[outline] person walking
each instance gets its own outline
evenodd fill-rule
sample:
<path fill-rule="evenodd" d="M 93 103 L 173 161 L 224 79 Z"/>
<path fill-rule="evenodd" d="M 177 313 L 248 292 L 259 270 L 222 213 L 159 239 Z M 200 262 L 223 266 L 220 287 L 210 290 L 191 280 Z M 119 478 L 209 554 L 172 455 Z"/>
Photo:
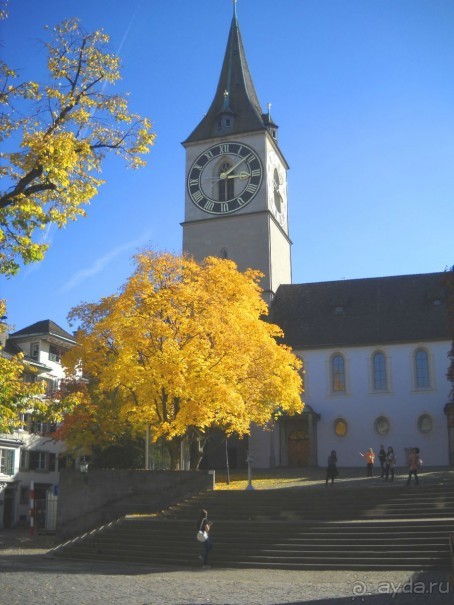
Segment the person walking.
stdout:
<path fill-rule="evenodd" d="M 209 554 L 213 547 L 213 544 L 210 535 L 209 535 L 212 524 L 212 522 L 208 520 L 208 513 L 206 509 L 201 509 L 199 519 L 197 523 L 197 532 L 204 532 L 206 537 L 202 543 L 203 549 L 203 555 L 199 555 L 199 557 L 202 561 L 203 568 L 210 568 L 210 565 L 208 565 L 208 560 Z"/>
<path fill-rule="evenodd" d="M 337 461 L 337 455 L 335 450 L 332 450 L 330 455 L 328 458 L 328 463 L 326 471 L 326 488 L 328 485 L 330 479 L 332 487 L 334 483 L 334 479 L 338 476 Z"/>
<path fill-rule="evenodd" d="M 383 443 L 380 447 L 380 448 L 378 456 L 380 464 L 381 470 L 381 477 L 382 479 L 385 475 L 385 471 L 386 457 L 387 455 Z"/>
<path fill-rule="evenodd" d="M 410 485 L 412 474 L 415 479 L 415 484 L 417 485 L 419 484 L 418 471 L 422 463 L 420 456 L 420 452 L 419 448 L 415 447 L 410 453 L 408 461 L 409 473 L 407 481 L 407 485 Z"/>
<path fill-rule="evenodd" d="M 359 452 L 360 455 L 365 458 L 366 464 L 367 477 L 373 477 L 373 466 L 375 459 L 375 453 L 374 453 L 372 448 L 369 448 L 366 453 Z"/>
<path fill-rule="evenodd" d="M 385 471 L 385 480 L 388 481 L 389 474 L 391 474 L 391 481 L 394 481 L 394 476 L 396 464 L 397 460 L 393 448 L 389 446 L 386 454 Z"/>

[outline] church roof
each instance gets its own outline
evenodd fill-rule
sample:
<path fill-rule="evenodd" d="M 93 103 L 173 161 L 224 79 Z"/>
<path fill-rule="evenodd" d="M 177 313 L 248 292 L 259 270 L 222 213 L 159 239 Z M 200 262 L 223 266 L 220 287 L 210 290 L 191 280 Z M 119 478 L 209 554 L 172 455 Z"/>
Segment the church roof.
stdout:
<path fill-rule="evenodd" d="M 312 348 L 390 344 L 413 341 L 448 340 L 452 338 L 448 331 L 446 309 L 446 293 L 443 284 L 447 273 L 423 274 L 286 285 L 279 286 L 270 310 L 270 321 L 279 325 L 285 333 L 284 343 L 294 348 Z"/>
<path fill-rule="evenodd" d="M 12 339 L 25 337 L 52 336 L 68 340 L 72 343 L 76 343 L 74 337 L 51 320 L 42 320 L 33 324 L 11 334 L 8 338 Z"/>
<path fill-rule="evenodd" d="M 235 12 L 232 20 L 224 59 L 215 97 L 207 113 L 198 125 L 186 140 L 184 144 L 203 140 L 219 136 L 218 120 L 220 115 L 230 114 L 233 118 L 229 135 L 234 135 L 252 131 L 267 130 L 270 125 L 277 127 L 270 120 L 269 115 L 262 112 L 246 59 L 237 17 Z"/>

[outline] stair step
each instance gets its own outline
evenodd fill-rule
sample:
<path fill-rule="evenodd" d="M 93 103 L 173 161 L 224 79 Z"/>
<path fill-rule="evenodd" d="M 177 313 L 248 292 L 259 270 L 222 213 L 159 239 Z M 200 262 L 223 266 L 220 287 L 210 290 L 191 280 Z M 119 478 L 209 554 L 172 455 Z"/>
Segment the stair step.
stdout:
<path fill-rule="evenodd" d="M 201 545 L 195 541 L 196 522 L 201 508 L 207 508 L 214 523 L 213 529 L 214 549 L 209 558 L 216 567 L 290 569 L 398 570 L 447 569 L 451 563 L 448 534 L 454 531 L 454 483 L 417 486 L 385 485 L 382 481 L 382 490 L 345 488 L 338 484 L 331 491 L 321 486 L 235 492 L 223 491 L 205 492 L 160 512 L 148 515 L 130 516 L 54 551 L 54 557 L 136 563 L 140 565 L 196 567 L 200 565 Z"/>

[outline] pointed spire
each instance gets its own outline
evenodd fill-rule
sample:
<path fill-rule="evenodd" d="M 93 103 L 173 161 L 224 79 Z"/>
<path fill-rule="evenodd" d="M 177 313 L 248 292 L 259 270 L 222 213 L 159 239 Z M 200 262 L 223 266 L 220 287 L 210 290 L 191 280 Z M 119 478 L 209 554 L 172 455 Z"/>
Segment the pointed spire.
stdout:
<path fill-rule="evenodd" d="M 214 99 L 207 113 L 185 142 L 186 143 L 207 139 L 222 135 L 230 135 L 268 129 L 268 120 L 264 119 L 260 105 L 254 86 L 247 62 L 236 13 L 236 0 L 233 1 L 233 15 L 223 63 L 217 88 Z"/>

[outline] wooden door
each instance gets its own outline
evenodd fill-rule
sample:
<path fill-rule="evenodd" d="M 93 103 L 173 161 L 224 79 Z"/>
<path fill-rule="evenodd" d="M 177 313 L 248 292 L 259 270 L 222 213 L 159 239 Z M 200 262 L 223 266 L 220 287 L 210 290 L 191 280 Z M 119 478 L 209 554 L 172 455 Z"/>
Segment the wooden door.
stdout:
<path fill-rule="evenodd" d="M 289 434 L 288 445 L 288 463 L 289 467 L 304 467 L 309 465 L 310 457 L 310 448 L 309 437 L 306 430 L 294 430 Z"/>

